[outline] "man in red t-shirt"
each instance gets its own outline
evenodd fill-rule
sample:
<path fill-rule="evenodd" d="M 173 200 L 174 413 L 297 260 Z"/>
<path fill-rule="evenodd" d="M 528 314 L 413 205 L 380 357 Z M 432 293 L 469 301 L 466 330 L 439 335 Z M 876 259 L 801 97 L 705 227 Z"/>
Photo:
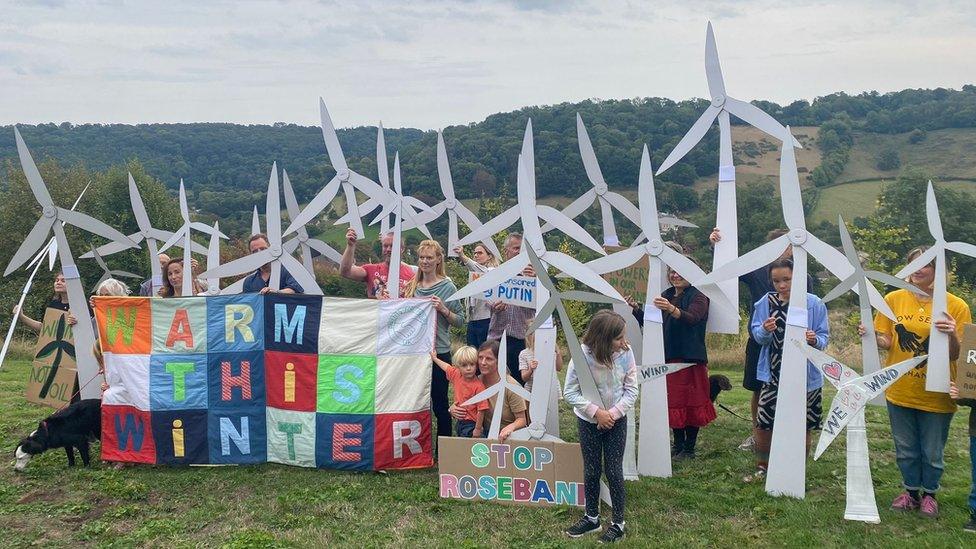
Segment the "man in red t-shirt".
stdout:
<path fill-rule="evenodd" d="M 372 263 L 361 265 L 355 265 L 355 250 L 358 238 L 357 234 L 354 229 L 350 228 L 346 232 L 347 245 L 344 251 L 340 265 L 340 275 L 347 279 L 364 282 L 368 298 L 388 298 L 390 295 L 387 288 L 387 282 L 393 244 L 393 233 L 388 233 L 381 237 L 382 253 L 383 261 L 379 263 Z M 415 275 L 417 267 L 400 262 L 399 294 L 401 298 L 408 283 Z"/>

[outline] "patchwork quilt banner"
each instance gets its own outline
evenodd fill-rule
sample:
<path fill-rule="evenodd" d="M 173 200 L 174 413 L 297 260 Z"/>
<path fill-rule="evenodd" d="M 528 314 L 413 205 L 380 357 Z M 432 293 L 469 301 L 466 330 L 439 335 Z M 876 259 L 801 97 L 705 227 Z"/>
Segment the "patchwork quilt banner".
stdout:
<path fill-rule="evenodd" d="M 95 297 L 95 315 L 105 358 L 105 374 L 109 388 L 102 397 L 102 456 L 103 460 L 178 465 L 276 462 L 295 466 L 361 470 L 409 469 L 433 466 L 430 405 L 431 351 L 434 346 L 436 320 L 432 302 L 424 298 L 381 301 L 284 294 L 245 294 L 228 296 L 177 298 Z"/>

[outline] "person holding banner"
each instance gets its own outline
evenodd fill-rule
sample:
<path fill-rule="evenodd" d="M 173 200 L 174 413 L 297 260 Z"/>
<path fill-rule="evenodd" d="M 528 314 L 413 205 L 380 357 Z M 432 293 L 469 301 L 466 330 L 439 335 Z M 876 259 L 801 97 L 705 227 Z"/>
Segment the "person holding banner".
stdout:
<path fill-rule="evenodd" d="M 492 310 L 488 301 L 469 296 L 468 301 L 467 316 L 468 320 L 466 341 L 467 345 L 477 348 L 487 339 Z M 465 255 L 463 247 L 457 246 L 453 250 L 471 273 L 485 273 L 498 266 L 498 260 L 484 244 L 479 243 L 474 246 L 473 259 Z"/>
<path fill-rule="evenodd" d="M 55 276 L 54 281 L 54 295 L 46 308 L 52 308 L 68 312 L 69 308 L 66 280 L 62 272 L 58 272 Z M 40 333 L 43 323 L 28 316 L 16 305 L 12 308 L 12 314 L 18 315 L 21 322 L 36 333 Z M 66 320 L 69 325 L 75 325 L 77 321 L 76 317 L 69 312 L 66 316 Z"/>
<path fill-rule="evenodd" d="M 627 344 L 624 318 L 611 310 L 601 310 L 593 316 L 582 339 L 582 350 L 587 363 L 580 365 L 571 362 L 566 375 L 564 398 L 572 407 L 578 418 L 579 438 L 583 461 L 585 501 L 585 515 L 564 531 L 571 537 L 578 537 L 600 529 L 599 508 L 601 475 L 605 472 L 611 500 L 612 517 L 599 542 L 616 542 L 624 537 L 624 517 L 625 495 L 623 469 L 623 457 L 627 436 L 627 414 L 635 404 L 638 394 L 636 358 Z M 595 381 L 602 403 L 589 402 L 583 393 L 575 368 L 587 368 Z"/>
<path fill-rule="evenodd" d="M 365 283 L 366 294 L 368 298 L 383 298 L 389 296 L 387 284 L 393 245 L 394 235 L 391 231 L 381 237 L 382 262 L 359 265 L 355 265 L 355 253 L 358 237 L 356 231 L 350 227 L 346 233 L 347 245 L 343 253 L 340 265 L 340 275 L 345 278 L 356 281 Z M 399 296 L 403 296 L 408 283 L 414 278 L 418 268 L 401 262 L 399 278 Z"/>
<path fill-rule="evenodd" d="M 936 498 L 944 468 L 944 452 L 951 420 L 958 406 L 947 393 L 926 391 L 927 363 L 923 363 L 903 376 L 887 389 L 886 398 L 897 463 L 901 473 L 905 491 L 894 499 L 890 509 L 902 511 L 918 511 L 923 516 L 934 518 L 938 516 L 938 504 Z M 902 288 L 886 294 L 885 300 L 900 321 L 896 324 L 879 312 L 874 319 L 878 347 L 887 351 L 886 366 L 927 353 L 931 326 L 949 335 L 949 356 L 953 373 L 959 353 L 963 326 L 972 321 L 969 305 L 957 296 L 947 292 L 947 317 L 932 318 L 932 293 L 935 280 L 935 260 L 909 275 L 908 282 L 930 295 L 918 295 Z M 906 261 L 911 262 L 927 250 L 924 246 L 910 250 Z M 862 324 L 857 332 L 863 336 L 864 328 Z"/>
<path fill-rule="evenodd" d="M 510 374 L 520 385 L 525 385 L 518 367 L 518 356 L 525 347 L 525 335 L 528 327 L 535 314 L 535 308 L 510 305 L 498 300 L 490 305 L 492 311 L 487 338 L 491 340 L 500 341 L 502 334 L 506 334 L 506 365 Z M 522 242 L 522 234 L 511 232 L 507 237 L 502 251 L 505 261 L 511 260 L 520 254 Z M 532 266 L 528 265 L 522 272 L 522 276 L 535 277 L 535 272 Z"/>
<path fill-rule="evenodd" d="M 169 261 L 164 271 L 164 283 L 159 292 L 159 296 L 164 298 L 177 297 L 182 297 L 182 287 L 184 272 L 183 258 L 176 258 Z M 192 295 L 197 295 L 206 291 L 195 277 L 192 281 Z M 191 265 L 191 269 L 196 266 Z M 193 276 L 191 272 L 190 276 Z"/>
<path fill-rule="evenodd" d="M 437 315 L 437 324 L 435 348 L 438 358 L 446 363 L 452 362 L 450 330 L 451 326 L 460 327 L 465 323 L 464 305 L 459 301 L 444 301 L 458 290 L 455 285 L 446 275 L 443 249 L 439 243 L 433 240 L 424 240 L 418 246 L 418 273 L 408 283 L 404 292 L 404 298 L 425 297 L 432 299 Z M 431 395 L 432 407 L 437 420 L 438 436 L 450 436 L 452 425 L 448 399 L 448 377 L 441 368 L 431 368 Z"/>
<path fill-rule="evenodd" d="M 242 293 L 261 293 L 304 294 L 303 288 L 282 265 L 280 272 L 279 289 L 273 289 L 269 287 L 271 275 L 271 264 L 267 263 L 246 277 L 243 282 Z M 249 240 L 249 252 L 254 254 L 269 248 L 270 243 L 266 234 L 258 233 L 251 236 Z M 199 283 L 196 279 L 195 286 Z"/>

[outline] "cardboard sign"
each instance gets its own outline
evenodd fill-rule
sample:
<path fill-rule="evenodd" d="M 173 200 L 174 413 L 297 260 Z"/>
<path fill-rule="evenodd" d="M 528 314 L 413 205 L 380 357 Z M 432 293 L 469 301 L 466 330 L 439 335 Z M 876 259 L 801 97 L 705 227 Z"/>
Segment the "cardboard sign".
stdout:
<path fill-rule="evenodd" d="M 646 303 L 646 292 L 647 280 L 649 272 L 649 259 L 645 254 L 639 260 L 629 267 L 602 275 L 604 279 L 616 289 L 623 296 L 631 296 L 639 303 Z M 604 246 L 608 253 L 613 253 L 625 249 L 621 247 Z"/>
<path fill-rule="evenodd" d="M 498 285 L 492 289 L 484 292 L 483 297 L 478 298 L 490 302 L 500 301 L 509 304 L 523 307 L 534 308 L 536 299 L 536 287 L 537 279 L 530 277 L 516 276 Z M 481 277 L 484 273 L 471 272 L 469 275 L 469 283 Z"/>
<path fill-rule="evenodd" d="M 95 297 L 95 313 L 104 353 L 107 389 L 102 398 L 102 457 L 107 460 L 175 465 L 281 463 L 295 466 L 356 470 L 410 469 L 433 466 L 430 401 L 431 351 L 434 347 L 436 315 L 429 299 L 372 300 L 299 295 L 251 294 L 161 299 L 126 297 Z"/>
<path fill-rule="evenodd" d="M 27 384 L 26 399 L 30 402 L 46 405 L 57 408 L 67 405 L 77 389 L 77 373 L 75 359 L 76 351 L 73 340 L 71 326 L 67 324 L 67 311 L 48 307 L 45 312 Z"/>
<path fill-rule="evenodd" d="M 585 501 L 581 450 L 579 444 L 573 443 L 510 440 L 503 444 L 495 440 L 448 437 L 438 437 L 439 469 L 439 493 L 442 498 L 491 501 L 532 505 L 557 505 L 584 506 Z"/>
<path fill-rule="evenodd" d="M 963 359 L 957 361 L 955 382 L 959 391 L 960 398 L 969 398 L 976 399 L 976 325 L 967 323 L 964 327 L 964 332 L 962 340 L 960 344 L 960 357 Z"/>

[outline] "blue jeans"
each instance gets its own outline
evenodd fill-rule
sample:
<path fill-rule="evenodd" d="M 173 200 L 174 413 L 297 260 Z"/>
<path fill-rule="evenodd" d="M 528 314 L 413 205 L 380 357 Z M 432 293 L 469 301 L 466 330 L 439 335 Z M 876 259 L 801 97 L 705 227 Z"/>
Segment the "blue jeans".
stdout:
<path fill-rule="evenodd" d="M 457 420 L 455 424 L 456 437 L 473 438 L 473 432 L 476 426 L 476 422 L 471 420 Z"/>
<path fill-rule="evenodd" d="M 490 318 L 486 319 L 470 321 L 467 326 L 467 332 L 466 341 L 467 345 L 477 348 L 487 340 L 488 333 L 490 322 Z"/>
<path fill-rule="evenodd" d="M 970 455 L 972 471 L 971 482 L 971 491 L 969 497 L 969 506 L 971 510 L 976 511 L 976 437 L 970 435 Z"/>
<path fill-rule="evenodd" d="M 934 493 L 938 491 L 944 468 L 944 450 L 953 413 L 928 412 L 896 405 L 888 401 L 887 405 L 892 435 L 894 440 L 897 463 L 903 479 L 905 490 L 922 490 L 929 493 Z"/>

